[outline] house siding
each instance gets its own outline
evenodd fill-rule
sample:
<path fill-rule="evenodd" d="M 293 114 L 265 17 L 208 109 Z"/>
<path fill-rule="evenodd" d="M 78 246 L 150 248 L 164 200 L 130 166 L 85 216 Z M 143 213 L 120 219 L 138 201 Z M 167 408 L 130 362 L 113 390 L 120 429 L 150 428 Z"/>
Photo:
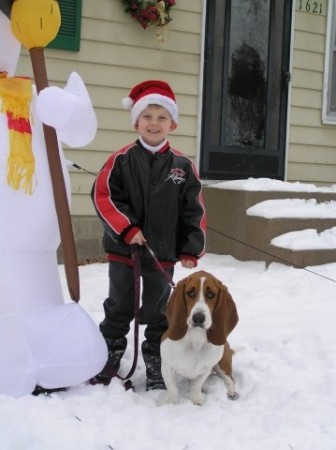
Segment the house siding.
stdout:
<path fill-rule="evenodd" d="M 327 0 L 320 1 L 324 10 L 321 15 L 299 11 L 299 0 L 296 0 L 293 43 L 291 91 L 291 99 L 289 121 L 287 179 L 291 181 L 312 182 L 316 184 L 327 184 L 336 182 L 336 126 L 323 124 L 322 119 L 324 72 L 327 25 Z"/>
<path fill-rule="evenodd" d="M 179 108 L 179 126 L 170 137 L 171 144 L 180 149 L 194 161 L 196 157 L 198 141 L 198 125 L 200 93 L 200 65 L 202 41 L 202 24 L 203 0 L 178 0 L 176 5 L 171 10 L 172 21 L 163 30 L 164 40 L 158 40 L 156 27 L 143 29 L 132 17 L 124 12 L 124 8 L 120 0 L 83 0 L 82 8 L 81 43 L 79 52 L 71 52 L 54 49 L 45 49 L 49 84 L 63 87 L 71 71 L 77 71 L 84 81 L 91 97 L 98 118 L 98 130 L 94 141 L 81 150 L 65 148 L 66 157 L 91 172 L 97 172 L 111 153 L 137 137 L 130 124 L 130 113 L 122 108 L 121 101 L 128 93 L 132 86 L 146 79 L 162 79 L 168 81 L 174 90 Z M 79 260 L 92 259 L 92 255 L 102 255 L 100 236 L 101 227 L 97 226 L 97 218 L 89 195 L 94 179 L 93 175 L 71 168 L 72 203 L 71 210 Z M 17 73 L 32 76 L 31 64 L 27 50 L 23 49 Z"/>
<path fill-rule="evenodd" d="M 50 84 L 63 87 L 70 73 L 75 70 L 81 75 L 90 94 L 98 119 L 98 131 L 92 143 L 80 150 L 65 148 L 66 157 L 90 172 L 96 173 L 111 153 L 134 139 L 136 135 L 130 124 L 130 114 L 122 108 L 121 102 L 133 85 L 145 79 L 156 78 L 168 81 L 176 94 L 180 116 L 178 129 L 170 136 L 171 144 L 180 149 L 197 163 L 202 93 L 201 87 L 202 77 L 203 12 L 206 0 L 179 0 L 171 10 L 172 22 L 164 29 L 164 40 L 158 40 L 156 28 L 143 29 L 134 19 L 124 12 L 121 0 L 83 0 L 80 51 L 75 52 L 46 48 L 45 53 Z M 319 0 L 323 5 L 323 13 L 319 15 L 298 11 L 299 0 L 295 0 L 292 45 L 292 62 L 288 127 L 288 145 L 286 174 L 287 180 L 325 184 L 336 182 L 336 126 L 322 124 L 322 109 L 327 19 L 327 0 Z M 89 195 L 94 179 L 93 175 L 71 168 L 72 202 L 71 209 L 75 237 L 80 261 L 102 258 L 104 253 L 101 247 L 101 229 Z M 27 50 L 23 49 L 17 73 L 32 76 L 31 64 Z"/>
<path fill-rule="evenodd" d="M 98 119 L 98 131 L 93 142 L 80 151 L 66 149 L 66 157 L 92 172 L 97 172 L 106 160 L 109 154 L 131 141 L 137 136 L 130 125 L 130 113 L 122 108 L 121 101 L 128 93 L 133 85 L 146 79 L 163 79 L 169 82 L 175 92 L 179 108 L 180 117 L 178 127 L 170 139 L 171 144 L 182 150 L 192 159 L 196 158 L 201 43 L 203 0 L 179 0 L 171 10 L 172 21 L 163 31 L 164 41 L 157 39 L 157 27 L 143 29 L 132 17 L 124 12 L 124 8 L 120 0 L 100 0 L 96 2 L 89 0 L 83 0 L 81 45 L 79 53 L 52 49 L 45 49 L 50 84 L 63 86 L 69 74 L 73 71 L 77 71 L 83 79 L 90 94 Z M 71 169 L 72 195 L 72 215 L 95 215 L 89 196 L 94 176 Z M 27 51 L 22 50 L 19 73 L 32 75 Z"/>

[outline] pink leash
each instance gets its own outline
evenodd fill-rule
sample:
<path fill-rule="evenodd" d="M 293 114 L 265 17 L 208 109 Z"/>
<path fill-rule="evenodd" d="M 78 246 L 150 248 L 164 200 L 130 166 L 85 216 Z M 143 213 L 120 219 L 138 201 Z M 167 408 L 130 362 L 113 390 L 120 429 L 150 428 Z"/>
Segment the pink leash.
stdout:
<path fill-rule="evenodd" d="M 150 248 L 146 242 L 144 244 L 148 251 L 152 257 L 155 263 L 158 270 L 160 271 L 167 282 L 171 287 L 173 289 L 175 289 L 175 284 L 172 279 L 164 269 L 163 267 L 157 258 L 155 254 L 151 248 Z"/>

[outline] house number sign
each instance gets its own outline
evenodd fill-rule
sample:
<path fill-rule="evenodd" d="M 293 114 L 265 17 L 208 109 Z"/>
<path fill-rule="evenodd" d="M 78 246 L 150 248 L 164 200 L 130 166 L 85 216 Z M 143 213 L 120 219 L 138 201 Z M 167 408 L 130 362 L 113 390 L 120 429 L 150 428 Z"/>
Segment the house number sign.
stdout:
<path fill-rule="evenodd" d="M 324 2 L 320 0 L 321 1 L 307 0 L 298 0 L 297 7 L 298 10 L 304 12 L 320 15 L 324 13 Z"/>

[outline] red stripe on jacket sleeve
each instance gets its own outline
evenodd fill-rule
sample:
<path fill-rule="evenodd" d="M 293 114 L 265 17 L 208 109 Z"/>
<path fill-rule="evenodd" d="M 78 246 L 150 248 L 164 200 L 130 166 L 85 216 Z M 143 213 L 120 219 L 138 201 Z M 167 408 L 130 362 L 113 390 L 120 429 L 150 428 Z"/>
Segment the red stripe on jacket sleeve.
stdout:
<path fill-rule="evenodd" d="M 103 168 L 99 173 L 96 179 L 94 190 L 94 202 L 97 210 L 100 216 L 113 231 L 119 235 L 128 227 L 131 225 L 130 221 L 127 216 L 120 212 L 112 200 L 109 182 L 110 177 L 115 165 L 117 158 L 126 153 L 130 147 L 125 147 L 125 148 L 117 152 L 110 157 Z"/>

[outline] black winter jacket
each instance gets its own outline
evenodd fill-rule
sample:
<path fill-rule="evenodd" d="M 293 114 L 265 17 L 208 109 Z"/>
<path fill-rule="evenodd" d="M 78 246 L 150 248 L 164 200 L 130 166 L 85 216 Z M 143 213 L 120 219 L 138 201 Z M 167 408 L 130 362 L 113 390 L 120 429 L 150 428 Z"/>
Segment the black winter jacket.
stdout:
<path fill-rule="evenodd" d="M 191 161 L 180 152 L 171 148 L 168 143 L 158 152 L 153 154 L 141 146 L 140 140 L 137 141 L 111 155 L 99 173 L 92 189 L 92 198 L 97 212 L 104 225 L 103 245 L 106 252 L 123 257 L 130 257 L 130 247 L 127 243 L 137 231 L 141 230 L 148 243 L 160 261 L 175 262 L 183 256 L 191 256 L 196 259 L 202 256 L 205 246 L 205 238 L 206 216 L 201 191 L 201 185 L 195 168 Z M 140 248 L 141 255 L 146 257 L 145 248 Z"/>

